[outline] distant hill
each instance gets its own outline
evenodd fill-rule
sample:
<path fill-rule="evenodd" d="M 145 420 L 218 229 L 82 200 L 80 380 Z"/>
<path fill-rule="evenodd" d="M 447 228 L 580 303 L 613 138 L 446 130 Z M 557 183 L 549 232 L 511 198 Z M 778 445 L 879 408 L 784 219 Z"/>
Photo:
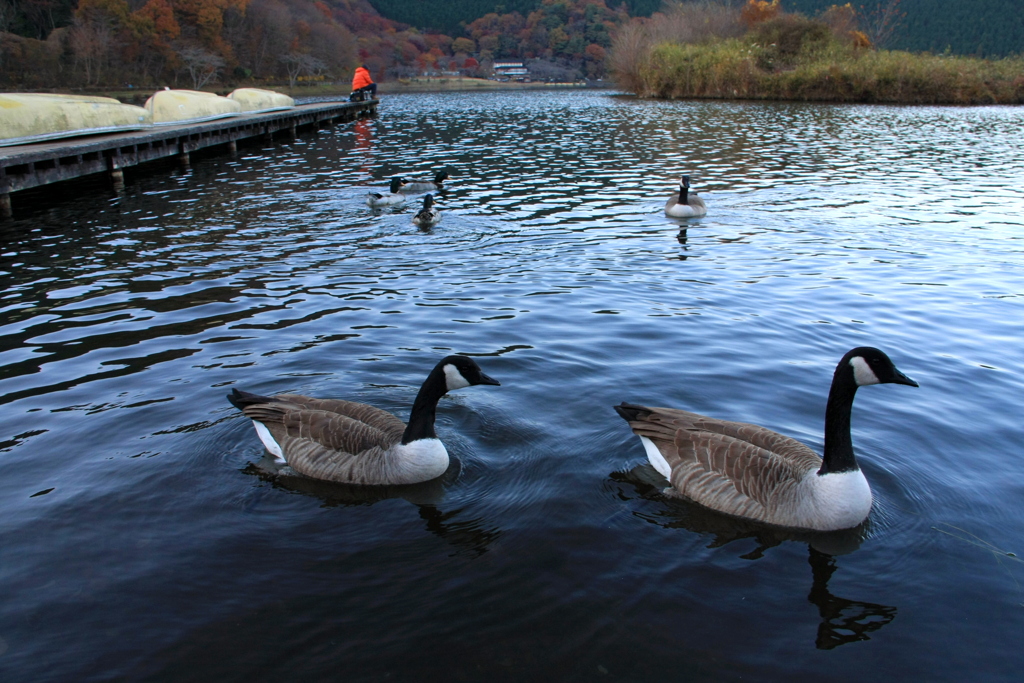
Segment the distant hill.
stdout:
<path fill-rule="evenodd" d="M 956 54 L 997 57 L 1024 53 L 1024 8 L 1019 0 L 903 0 L 898 7 L 906 14 L 889 47 L 914 51 L 944 52 L 947 48 Z M 813 17 L 833 4 L 842 4 L 835 0 L 781 0 L 785 11 L 800 12 Z M 862 8 L 868 15 L 880 4 L 878 0 L 850 3 L 856 8 Z"/>
<path fill-rule="evenodd" d="M 947 49 L 956 54 L 996 57 L 1024 53 L 1024 11 L 1021 0 L 902 0 L 899 10 L 906 14 L 888 47 L 913 51 L 943 52 Z M 439 31 L 457 38 L 463 34 L 461 24 L 468 24 L 489 12 L 506 13 L 517 12 L 525 16 L 543 0 L 448 0 L 432 4 L 421 0 L 369 0 L 382 16 L 423 29 Z M 834 4 L 845 4 L 840 0 L 780 0 L 785 11 L 798 12 L 813 17 Z M 624 3 L 631 16 L 648 16 L 662 8 L 663 0 L 606 0 L 607 7 L 614 9 Z M 850 3 L 868 15 L 880 4 L 891 0 L 863 0 Z M 724 0 L 729 4 L 742 4 L 741 0 Z"/>
<path fill-rule="evenodd" d="M 445 0 L 441 2 L 433 3 L 420 0 L 369 0 L 375 9 L 384 17 L 422 29 L 435 30 L 457 38 L 463 34 L 461 27 L 462 23 L 468 24 L 488 13 L 494 12 L 500 14 L 518 12 L 524 16 L 541 4 L 541 0 Z M 618 8 L 622 3 L 626 6 L 631 16 L 648 16 L 662 7 L 663 0 L 606 0 L 608 8 Z"/>

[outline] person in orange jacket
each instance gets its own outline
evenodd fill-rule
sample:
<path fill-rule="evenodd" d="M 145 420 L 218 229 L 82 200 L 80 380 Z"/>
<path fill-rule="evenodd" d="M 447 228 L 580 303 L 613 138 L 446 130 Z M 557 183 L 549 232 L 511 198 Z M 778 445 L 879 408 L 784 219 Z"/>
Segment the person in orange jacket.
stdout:
<path fill-rule="evenodd" d="M 372 99 L 376 97 L 377 84 L 373 81 L 367 68 L 364 64 L 355 69 L 352 84 L 352 93 L 353 99 L 356 93 L 368 93 Z"/>

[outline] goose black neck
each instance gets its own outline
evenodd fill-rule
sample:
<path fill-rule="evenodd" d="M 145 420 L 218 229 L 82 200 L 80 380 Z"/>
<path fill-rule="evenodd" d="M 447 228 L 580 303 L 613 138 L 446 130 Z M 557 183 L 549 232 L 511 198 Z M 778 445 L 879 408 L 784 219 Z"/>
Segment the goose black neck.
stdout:
<path fill-rule="evenodd" d="M 688 187 L 681 184 L 679 194 L 679 204 L 685 205 L 688 204 Z"/>
<path fill-rule="evenodd" d="M 817 474 L 837 473 L 857 471 L 859 467 L 853 450 L 851 432 L 851 415 L 853 401 L 857 388 L 852 367 L 846 362 L 840 362 L 834 375 L 826 407 L 824 452 L 823 463 Z"/>
<path fill-rule="evenodd" d="M 408 444 L 415 440 L 437 438 L 434 428 L 436 409 L 437 404 L 442 396 L 447 392 L 447 384 L 443 370 L 439 367 L 435 367 L 428 376 L 421 387 L 414 402 L 407 427 L 403 435 L 401 443 Z"/>

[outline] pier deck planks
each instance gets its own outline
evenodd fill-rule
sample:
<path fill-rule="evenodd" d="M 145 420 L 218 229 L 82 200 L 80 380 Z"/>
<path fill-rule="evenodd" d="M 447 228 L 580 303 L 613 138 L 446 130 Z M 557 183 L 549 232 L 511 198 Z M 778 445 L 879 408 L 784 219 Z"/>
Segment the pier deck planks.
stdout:
<path fill-rule="evenodd" d="M 288 110 L 238 116 L 202 123 L 171 126 L 162 125 L 131 132 L 70 138 L 49 142 L 0 148 L 0 215 L 11 216 L 11 193 L 96 173 L 111 173 L 115 185 L 123 182 L 123 168 L 175 155 L 187 163 L 189 153 L 208 147 L 227 144 L 254 137 L 269 137 L 280 131 L 288 131 L 293 134 L 299 128 L 353 120 L 361 116 L 375 113 L 378 100 L 360 102 L 322 102 L 300 105 Z"/>

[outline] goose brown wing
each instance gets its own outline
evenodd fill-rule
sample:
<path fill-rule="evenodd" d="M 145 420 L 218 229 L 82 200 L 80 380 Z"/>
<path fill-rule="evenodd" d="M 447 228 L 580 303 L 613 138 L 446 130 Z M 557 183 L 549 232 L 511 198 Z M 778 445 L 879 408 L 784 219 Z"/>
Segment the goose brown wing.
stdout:
<path fill-rule="evenodd" d="M 663 432 L 669 430 L 673 432 L 680 429 L 695 431 L 703 431 L 733 438 L 753 445 L 770 452 L 789 463 L 798 471 L 803 472 L 821 467 L 822 460 L 813 450 L 796 440 L 774 431 L 754 424 L 722 420 L 682 410 L 666 408 L 647 408 L 651 412 L 646 421 L 658 424 Z"/>
<path fill-rule="evenodd" d="M 284 394 L 276 398 L 299 405 L 306 409 L 334 413 L 348 417 L 380 430 L 396 441 L 402 439 L 406 426 L 399 418 L 387 411 L 366 404 L 338 399 L 319 399 L 306 396 Z"/>
<path fill-rule="evenodd" d="M 367 424 L 337 413 L 303 408 L 293 403 L 275 402 L 248 406 L 243 410 L 247 416 L 264 424 L 281 448 L 289 466 L 298 473 L 318 479 L 353 484 L 379 484 L 388 482 L 389 470 L 387 453 L 391 445 L 399 441 L 387 433 Z"/>
<path fill-rule="evenodd" d="M 673 487 L 687 497 L 705 506 L 739 516 L 772 522 L 775 510 L 793 491 L 806 472 L 820 467 L 822 461 L 813 451 L 793 439 L 756 425 L 720 420 L 676 409 L 632 406 L 636 415 L 629 423 L 634 432 L 649 439 L 656 445 L 670 467 Z"/>
<path fill-rule="evenodd" d="M 770 521 L 779 503 L 787 498 L 807 471 L 796 469 L 791 462 L 770 451 L 744 440 L 708 431 L 692 430 L 677 430 L 672 446 L 675 453 L 671 481 L 674 487 L 684 495 L 708 507 L 739 516 Z"/>
<path fill-rule="evenodd" d="M 247 406 L 244 410 L 245 415 L 264 424 L 284 450 L 286 460 L 292 465 L 291 454 L 285 444 L 285 440 L 292 442 L 307 442 L 319 448 L 357 455 L 375 447 L 386 448 L 397 441 L 391 434 L 363 422 L 338 413 L 304 408 L 293 404 L 277 402 Z"/>

